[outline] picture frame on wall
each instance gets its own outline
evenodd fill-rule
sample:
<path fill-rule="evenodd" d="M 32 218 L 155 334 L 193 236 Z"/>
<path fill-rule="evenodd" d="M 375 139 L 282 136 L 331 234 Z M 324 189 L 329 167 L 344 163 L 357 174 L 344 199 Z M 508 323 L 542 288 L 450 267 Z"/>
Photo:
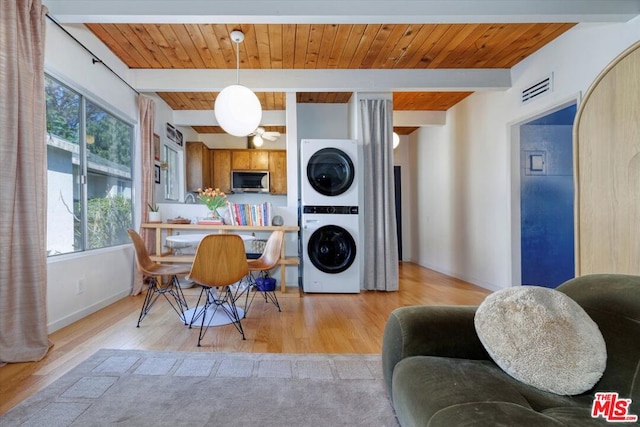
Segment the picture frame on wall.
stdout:
<path fill-rule="evenodd" d="M 161 170 L 160 165 L 155 165 L 154 170 L 155 183 L 158 184 L 160 184 L 161 180 Z"/>
<path fill-rule="evenodd" d="M 170 123 L 166 123 L 166 127 L 167 137 L 178 145 L 183 147 L 183 136 L 182 132 L 181 132 L 172 125 Z"/>
<path fill-rule="evenodd" d="M 160 160 L 160 146 L 161 148 L 160 140 L 160 136 L 154 133 L 153 137 L 154 157 L 155 160 L 158 161 Z"/>
<path fill-rule="evenodd" d="M 166 134 L 168 139 L 175 142 L 176 136 L 176 130 L 174 126 L 169 123 L 166 123 Z"/>

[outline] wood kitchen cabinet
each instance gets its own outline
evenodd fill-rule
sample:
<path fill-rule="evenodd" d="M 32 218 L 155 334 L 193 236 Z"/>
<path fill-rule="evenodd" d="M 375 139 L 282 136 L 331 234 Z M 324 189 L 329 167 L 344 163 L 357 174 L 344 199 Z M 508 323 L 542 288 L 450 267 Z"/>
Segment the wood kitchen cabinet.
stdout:
<path fill-rule="evenodd" d="M 269 181 L 269 190 L 271 194 L 278 194 L 282 195 L 287 193 L 287 173 L 286 150 L 271 150 L 268 152 L 269 170 L 270 174 Z"/>
<path fill-rule="evenodd" d="M 257 150 L 249 149 L 245 150 L 229 149 L 213 149 L 208 151 L 210 152 L 210 169 L 211 187 L 217 188 L 226 193 L 231 193 L 231 170 L 257 170 L 270 172 L 269 189 L 270 194 L 282 195 L 287 193 L 287 173 L 286 150 Z"/>
<path fill-rule="evenodd" d="M 231 150 L 215 149 L 211 151 L 211 169 L 212 185 L 214 188 L 218 188 L 225 193 L 231 193 Z"/>
<path fill-rule="evenodd" d="M 267 150 L 248 150 L 232 150 L 231 157 L 231 170 L 269 170 L 269 156 Z"/>
<path fill-rule="evenodd" d="M 186 161 L 186 182 L 188 191 L 197 191 L 198 188 L 202 188 L 211 187 L 210 151 L 208 147 L 201 142 L 186 142 L 185 148 L 187 160 Z"/>

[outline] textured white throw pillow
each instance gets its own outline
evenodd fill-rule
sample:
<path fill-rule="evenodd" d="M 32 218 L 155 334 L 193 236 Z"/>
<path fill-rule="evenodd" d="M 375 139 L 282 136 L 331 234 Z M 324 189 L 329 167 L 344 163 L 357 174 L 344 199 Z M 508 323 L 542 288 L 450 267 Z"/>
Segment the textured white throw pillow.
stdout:
<path fill-rule="evenodd" d="M 486 350 L 500 368 L 517 380 L 543 390 L 562 395 L 576 395 L 591 389 L 601 377 L 606 366 L 606 346 L 598 326 L 576 302 L 561 292 L 551 289 L 534 286 L 523 286 L 504 289 L 488 296 L 478 308 L 474 321 L 477 333 Z"/>

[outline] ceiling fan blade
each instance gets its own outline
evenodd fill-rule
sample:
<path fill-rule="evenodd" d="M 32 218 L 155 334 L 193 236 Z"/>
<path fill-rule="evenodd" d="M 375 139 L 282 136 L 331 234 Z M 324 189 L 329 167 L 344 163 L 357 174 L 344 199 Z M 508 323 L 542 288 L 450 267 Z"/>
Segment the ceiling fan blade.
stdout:
<path fill-rule="evenodd" d="M 274 141 L 279 137 L 280 137 L 280 133 L 278 132 L 266 132 L 261 136 L 264 138 L 269 140 Z"/>

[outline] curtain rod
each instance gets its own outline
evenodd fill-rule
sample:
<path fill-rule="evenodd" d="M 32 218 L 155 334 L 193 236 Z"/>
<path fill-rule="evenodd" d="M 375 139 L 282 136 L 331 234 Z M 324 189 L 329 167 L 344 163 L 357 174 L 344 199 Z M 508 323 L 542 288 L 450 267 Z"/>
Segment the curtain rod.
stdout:
<path fill-rule="evenodd" d="M 140 92 L 133 87 L 111 68 L 107 65 L 96 55 L 88 48 L 74 36 L 52 17 L 48 14 L 46 14 L 46 17 L 57 26 L 91 55 L 93 64 L 100 63 L 125 84 L 140 96 Z"/>

